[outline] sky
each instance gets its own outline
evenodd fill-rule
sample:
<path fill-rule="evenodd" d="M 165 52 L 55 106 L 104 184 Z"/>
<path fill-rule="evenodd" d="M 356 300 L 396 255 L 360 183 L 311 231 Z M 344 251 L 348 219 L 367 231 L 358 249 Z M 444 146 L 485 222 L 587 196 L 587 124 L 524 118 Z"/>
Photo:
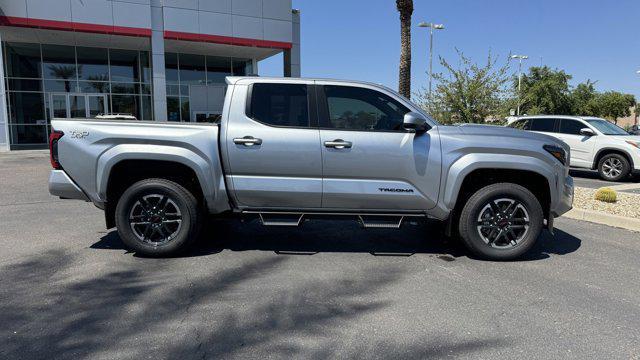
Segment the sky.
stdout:
<path fill-rule="evenodd" d="M 444 24 L 446 28 L 434 33 L 434 72 L 443 71 L 437 59 L 441 56 L 453 63 L 457 63 L 456 47 L 477 63 L 485 62 L 489 52 L 505 60 L 510 53 L 529 55 L 524 67 L 544 65 L 563 70 L 573 76 L 572 85 L 588 80 L 596 81 L 596 88 L 600 91 L 614 90 L 634 94 L 640 101 L 640 76 L 636 73 L 640 68 L 640 0 L 439 0 L 414 0 L 412 39 L 412 92 L 427 87 L 428 51 L 428 29 L 416 27 L 422 21 Z M 397 90 L 400 46 L 399 19 L 394 0 L 293 0 L 293 8 L 301 10 L 301 54 L 302 76 L 362 80 L 383 84 Z M 259 73 L 264 76 L 282 76 L 282 55 L 262 61 L 259 65 Z M 517 65 L 513 63 L 512 70 L 517 72 Z"/>

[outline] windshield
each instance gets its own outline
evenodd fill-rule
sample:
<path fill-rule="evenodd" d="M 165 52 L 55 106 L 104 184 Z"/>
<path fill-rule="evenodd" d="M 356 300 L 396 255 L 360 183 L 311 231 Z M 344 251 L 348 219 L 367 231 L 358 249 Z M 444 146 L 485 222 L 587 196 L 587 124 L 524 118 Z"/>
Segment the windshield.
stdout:
<path fill-rule="evenodd" d="M 590 125 L 594 127 L 598 130 L 605 135 L 629 135 L 625 130 L 618 126 L 608 121 L 600 119 L 589 119 L 591 120 L 586 120 Z"/>

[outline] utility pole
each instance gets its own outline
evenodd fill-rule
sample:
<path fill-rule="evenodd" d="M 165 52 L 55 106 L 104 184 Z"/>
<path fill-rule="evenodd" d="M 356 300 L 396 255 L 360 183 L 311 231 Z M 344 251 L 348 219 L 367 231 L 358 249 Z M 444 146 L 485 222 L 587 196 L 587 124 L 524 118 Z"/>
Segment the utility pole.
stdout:
<path fill-rule="evenodd" d="M 528 59 L 528 56 L 524 55 L 511 55 L 512 60 L 513 59 L 517 59 L 519 60 L 518 81 L 518 101 L 517 112 L 517 116 L 520 116 L 521 98 L 521 91 L 522 71 L 522 61 Z"/>
<path fill-rule="evenodd" d="M 417 26 L 429 28 L 429 38 L 430 36 L 429 45 L 429 71 L 428 92 L 431 96 L 432 88 L 432 69 L 433 47 L 433 36 L 434 30 L 442 30 L 445 28 L 443 24 L 438 24 L 422 22 Z"/>

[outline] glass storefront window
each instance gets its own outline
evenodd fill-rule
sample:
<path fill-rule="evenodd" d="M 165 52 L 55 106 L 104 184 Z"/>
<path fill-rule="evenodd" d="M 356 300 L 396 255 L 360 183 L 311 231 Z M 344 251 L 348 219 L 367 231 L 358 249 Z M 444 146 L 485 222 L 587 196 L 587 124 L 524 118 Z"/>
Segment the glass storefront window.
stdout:
<path fill-rule="evenodd" d="M 78 92 L 78 85 L 77 81 L 73 80 L 44 80 L 45 92 Z"/>
<path fill-rule="evenodd" d="M 9 125 L 10 130 L 11 144 L 14 145 L 33 145 L 46 144 L 48 136 L 47 133 L 47 125 Z"/>
<path fill-rule="evenodd" d="M 111 49 L 109 54 L 110 58 L 110 65 L 111 81 L 116 82 L 136 82 L 140 81 L 138 51 L 132 50 Z"/>
<path fill-rule="evenodd" d="M 152 107 L 152 100 L 151 96 L 141 96 L 141 108 L 140 112 L 142 121 L 143 120 L 153 120 Z"/>
<path fill-rule="evenodd" d="M 108 50 L 101 48 L 97 48 L 77 47 L 76 50 L 77 54 L 78 74 L 80 80 L 101 81 L 109 81 Z"/>
<path fill-rule="evenodd" d="M 167 113 L 168 121 L 180 121 L 180 104 L 179 97 L 175 97 L 171 96 L 172 97 L 167 97 Z"/>
<path fill-rule="evenodd" d="M 5 58 L 7 69 L 6 77 L 38 78 L 42 77 L 41 57 L 39 44 L 19 43 L 5 43 L 5 50 L 6 48 Z"/>
<path fill-rule="evenodd" d="M 231 59 L 229 58 L 211 56 L 207 56 L 207 83 L 210 84 L 221 83 L 225 83 L 225 76 L 232 76 L 231 67 Z"/>
<path fill-rule="evenodd" d="M 167 83 L 179 83 L 178 66 L 178 55 L 175 53 L 165 53 L 165 77 Z"/>
<path fill-rule="evenodd" d="M 187 97 L 180 97 L 181 118 L 182 121 L 190 121 L 190 109 L 189 98 Z"/>
<path fill-rule="evenodd" d="M 150 59 L 149 52 L 145 51 L 141 51 L 140 54 L 141 77 L 141 82 L 147 83 L 151 83 L 152 81 L 152 71 Z"/>
<path fill-rule="evenodd" d="M 139 97 L 134 95 L 111 95 L 112 113 L 130 114 L 136 117 L 136 119 L 140 119 L 140 115 L 138 112 L 139 107 L 138 105 Z"/>
<path fill-rule="evenodd" d="M 9 102 L 10 118 L 9 120 L 10 124 L 31 124 L 46 125 L 47 121 L 44 112 L 44 99 L 42 93 L 10 92 L 8 98 Z"/>
<path fill-rule="evenodd" d="M 109 93 L 109 82 L 91 81 L 80 81 L 79 84 L 80 92 L 85 93 Z"/>
<path fill-rule="evenodd" d="M 205 84 L 206 80 L 205 65 L 205 56 L 200 55 L 180 54 L 179 57 L 179 72 L 180 84 L 186 85 L 187 84 Z"/>
<path fill-rule="evenodd" d="M 138 84 L 132 83 L 112 83 L 111 86 L 111 92 L 115 94 L 138 94 L 139 90 Z"/>
<path fill-rule="evenodd" d="M 234 58 L 232 62 L 233 69 L 232 69 L 234 77 L 235 76 L 245 76 L 250 75 L 253 73 L 252 66 L 252 61 L 249 59 L 238 59 Z"/>
<path fill-rule="evenodd" d="M 71 81 L 75 81 L 77 78 L 77 74 L 75 54 L 75 50 L 73 46 L 52 45 L 42 45 L 43 67 L 45 79 L 54 79 L 61 80 L 66 82 Z"/>
<path fill-rule="evenodd" d="M 20 79 L 13 79 L 9 78 L 8 81 L 8 88 L 14 91 L 35 91 L 37 92 L 42 91 L 42 80 Z"/>

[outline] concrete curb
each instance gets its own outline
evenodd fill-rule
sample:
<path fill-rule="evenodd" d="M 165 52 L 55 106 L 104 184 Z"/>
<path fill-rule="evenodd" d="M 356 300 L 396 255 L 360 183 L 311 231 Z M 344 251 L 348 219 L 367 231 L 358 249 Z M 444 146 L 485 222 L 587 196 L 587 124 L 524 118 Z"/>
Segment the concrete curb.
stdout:
<path fill-rule="evenodd" d="M 604 213 L 596 211 L 575 208 L 564 214 L 563 217 L 579 220 L 621 228 L 634 231 L 640 232 L 640 219 L 637 219 Z"/>

